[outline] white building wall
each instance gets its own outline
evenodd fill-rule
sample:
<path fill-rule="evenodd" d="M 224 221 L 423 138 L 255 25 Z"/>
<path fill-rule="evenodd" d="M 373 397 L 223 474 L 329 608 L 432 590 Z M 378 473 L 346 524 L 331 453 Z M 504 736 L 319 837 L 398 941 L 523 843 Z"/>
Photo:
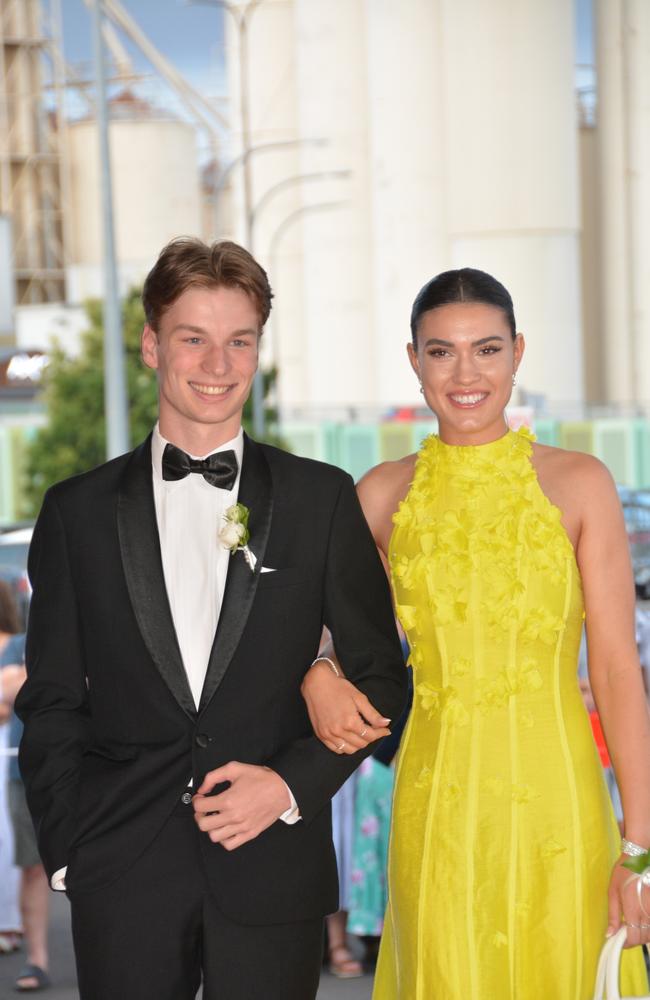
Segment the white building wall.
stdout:
<path fill-rule="evenodd" d="M 645 0 L 628 0 L 627 8 L 628 84 L 629 125 L 628 129 L 629 157 L 628 177 L 630 186 L 629 211 L 632 282 L 631 297 L 631 364 L 634 375 L 632 386 L 634 401 L 650 406 L 650 4 Z M 610 355 L 616 353 L 617 331 L 612 329 L 610 339 Z"/>
<path fill-rule="evenodd" d="M 599 235 L 601 264 L 600 301 L 603 318 L 607 396 L 610 401 L 649 406 L 650 400 L 650 190 L 650 5 L 644 0 L 596 0 L 598 94 L 598 164 L 600 179 L 601 226 Z"/>
<path fill-rule="evenodd" d="M 301 148 L 301 169 L 307 173 L 322 170 L 349 170 L 350 178 L 323 182 L 309 195 L 322 201 L 346 201 L 337 209 L 306 215 L 303 222 L 304 326 L 301 332 L 306 356 L 306 380 L 297 403 L 330 406 L 374 404 L 377 394 L 374 326 L 375 311 L 373 299 L 368 128 L 366 6 L 364 0 L 295 0 L 299 124 L 301 134 L 327 138 L 329 144 L 322 149 Z"/>
<path fill-rule="evenodd" d="M 300 171 L 348 168 L 349 181 L 328 181 L 308 192 L 316 200 L 350 199 L 336 210 L 306 213 L 302 221 L 302 296 L 288 269 L 278 286 L 278 316 L 283 315 L 279 356 L 282 404 L 287 406 L 381 406 L 419 401 L 404 353 L 411 303 L 422 284 L 442 269 L 468 265 L 491 271 L 510 288 L 529 347 L 520 384 L 554 402 L 582 400 L 577 131 L 574 90 L 573 0 L 520 0 L 400 0 L 292 0 L 281 5 L 267 4 L 269 18 L 277 5 L 293 12 L 293 31 L 287 19 L 280 64 L 288 65 L 287 42 L 296 50 L 292 80 L 299 136 L 328 138 L 326 147 L 300 146 Z M 278 68 L 250 59 L 251 89 L 259 129 L 262 107 L 272 121 Z M 280 165 L 261 155 L 256 161 L 255 194 L 278 182 Z M 280 43 L 273 33 L 269 50 Z"/>
<path fill-rule="evenodd" d="M 447 147 L 442 138 L 445 134 L 444 81 L 442 71 L 443 40 L 438 6 L 428 0 L 411 0 L 403 4 L 396 20 L 394 0 L 366 0 L 368 41 L 369 163 L 371 198 L 372 299 L 374 304 L 373 355 L 376 371 L 376 402 L 386 406 L 398 401 L 421 402 L 416 381 L 406 357 L 405 346 L 410 338 L 409 320 L 412 303 L 420 286 L 449 264 L 449 246 L 447 228 Z"/>
<path fill-rule="evenodd" d="M 302 255 L 300 224 L 287 224 L 302 204 L 302 183 L 295 180 L 301 173 L 301 135 L 298 127 L 294 32 L 294 13 L 292 4 L 267 2 L 254 11 L 248 26 L 250 135 L 251 209 L 253 218 L 252 251 L 267 271 L 275 296 L 271 315 L 262 344 L 262 364 L 277 364 L 282 373 L 279 397 L 283 392 L 293 399 L 301 392 L 306 380 L 306 361 L 303 349 Z M 230 109 L 234 143 L 224 163 L 224 168 L 233 163 L 242 152 L 239 77 L 239 36 L 230 17 L 226 19 L 229 86 L 232 100 Z M 246 243 L 242 167 L 235 165 L 231 173 L 235 224 L 232 233 L 221 233 Z"/>
<path fill-rule="evenodd" d="M 573 4 L 567 0 L 522 0 L 514 5 L 507 0 L 493 0 L 489 5 L 476 0 L 455 0 L 443 3 L 445 31 L 445 97 L 447 130 L 450 266 L 475 266 L 496 275 L 511 291 L 519 324 L 527 339 L 527 352 L 519 378 L 520 385 L 553 401 L 580 401 L 583 397 L 579 247 L 578 139 L 574 85 Z"/>
<path fill-rule="evenodd" d="M 633 398 L 633 370 L 631 346 L 631 330 L 630 285 L 631 271 L 629 235 L 629 188 L 627 179 L 628 159 L 626 109 L 624 22 L 622 0 L 595 0 L 596 19 L 598 91 L 598 113 L 597 128 L 601 216 L 600 244 L 601 248 L 601 298 L 606 361 L 606 385 L 608 398 L 629 401 Z"/>

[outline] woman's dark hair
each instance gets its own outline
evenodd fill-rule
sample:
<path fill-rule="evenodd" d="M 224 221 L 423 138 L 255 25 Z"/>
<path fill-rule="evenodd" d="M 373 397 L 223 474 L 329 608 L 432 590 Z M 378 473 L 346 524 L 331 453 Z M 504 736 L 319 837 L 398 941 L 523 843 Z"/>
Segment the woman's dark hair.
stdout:
<path fill-rule="evenodd" d="M 16 604 L 10 587 L 5 580 L 0 580 L 0 632 L 14 635 L 21 631 L 19 616 Z"/>
<path fill-rule="evenodd" d="M 425 284 L 416 297 L 411 312 L 411 330 L 413 345 L 417 348 L 417 332 L 420 321 L 424 313 L 447 304 L 468 302 L 485 304 L 501 309 L 504 313 L 514 341 L 516 334 L 516 325 L 512 299 L 506 288 L 488 273 L 472 268 L 464 268 L 440 273 Z"/>

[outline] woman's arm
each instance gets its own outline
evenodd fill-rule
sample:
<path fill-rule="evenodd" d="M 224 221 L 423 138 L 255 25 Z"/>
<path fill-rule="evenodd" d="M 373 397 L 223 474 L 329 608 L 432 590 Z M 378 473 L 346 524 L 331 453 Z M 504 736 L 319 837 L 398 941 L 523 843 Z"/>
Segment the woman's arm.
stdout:
<path fill-rule="evenodd" d="M 1 696 L 0 700 L 12 707 L 16 697 L 26 678 L 26 670 L 24 665 L 17 664 L 13 664 L 0 668 Z"/>
<path fill-rule="evenodd" d="M 26 677 L 26 671 L 23 665 L 13 664 L 0 668 L 0 726 L 10 720 L 12 714 L 14 701 L 20 688 L 24 682 Z"/>
<path fill-rule="evenodd" d="M 329 636 L 325 635 L 318 654 L 327 659 L 316 659 L 303 680 L 302 691 L 314 732 L 329 749 L 339 753 L 352 754 L 371 743 L 388 735 L 390 720 L 381 716 L 368 699 L 354 685 L 347 681 Z M 401 462 L 385 463 L 372 470 L 358 483 L 357 490 L 362 509 L 378 549 L 385 571 L 389 576 L 387 559 L 388 545 L 392 528 L 392 516 L 400 501 L 406 494 L 413 473 L 414 455 Z"/>
<path fill-rule="evenodd" d="M 368 698 L 346 679 L 328 634 L 319 651 L 319 655 L 305 676 L 301 689 L 307 708 L 315 735 L 332 751 L 351 754 L 373 742 L 390 734 L 388 727 L 391 721 L 375 710 Z"/>
<path fill-rule="evenodd" d="M 614 483 L 608 471 L 596 460 L 582 455 L 576 481 L 582 511 L 581 528 L 577 551 L 585 602 L 590 682 L 621 794 L 626 838 L 646 848 L 650 848 L 650 722 L 635 638 L 634 618 L 635 596 L 628 542 L 622 511 Z M 610 887 L 610 930 L 620 927 L 622 913 L 629 925 L 650 924 L 639 907 L 635 884 L 624 887 L 631 873 L 616 863 Z M 642 932 L 633 927 L 628 930 L 628 943 L 635 944 L 649 939 L 650 926 Z M 644 898 L 645 907 L 650 908 L 650 899 Z"/>

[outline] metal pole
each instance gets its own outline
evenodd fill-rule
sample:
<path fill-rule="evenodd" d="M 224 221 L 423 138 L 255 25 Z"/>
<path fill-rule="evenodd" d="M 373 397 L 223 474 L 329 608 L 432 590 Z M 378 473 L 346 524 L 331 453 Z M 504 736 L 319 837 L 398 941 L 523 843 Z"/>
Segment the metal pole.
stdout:
<path fill-rule="evenodd" d="M 102 30 L 102 0 L 93 0 L 94 56 L 96 88 L 96 113 L 99 142 L 104 255 L 104 359 L 106 442 L 106 455 L 109 460 L 129 450 L 128 407 L 126 385 L 124 351 L 121 324 L 121 314 L 114 240 L 112 194 L 104 54 Z"/>

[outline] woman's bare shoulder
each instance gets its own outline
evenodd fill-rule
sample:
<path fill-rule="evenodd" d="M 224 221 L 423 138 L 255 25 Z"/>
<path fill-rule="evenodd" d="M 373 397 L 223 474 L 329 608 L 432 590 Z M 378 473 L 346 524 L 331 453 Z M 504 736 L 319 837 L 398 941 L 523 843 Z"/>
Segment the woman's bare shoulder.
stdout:
<path fill-rule="evenodd" d="M 608 468 L 596 457 L 582 452 L 572 451 L 556 447 L 534 444 L 533 449 L 533 461 L 542 490 L 563 514 L 564 525 L 575 547 L 586 524 L 606 520 L 620 520 L 620 503 L 614 481 Z"/>
<path fill-rule="evenodd" d="M 413 454 L 396 461 L 384 462 L 368 471 L 357 484 L 357 490 L 364 513 L 379 547 L 382 551 L 386 552 L 392 526 L 392 517 L 401 502 L 406 496 L 413 478 L 417 455 Z"/>
<path fill-rule="evenodd" d="M 383 462 L 369 470 L 358 482 L 357 487 L 360 496 L 377 497 L 400 492 L 404 487 L 408 488 L 413 478 L 417 454 L 412 454 L 395 461 Z"/>
<path fill-rule="evenodd" d="M 592 455 L 582 452 L 564 449 L 559 447 L 533 443 L 533 461 L 538 472 L 566 485 L 571 488 L 582 487 L 611 490 L 613 486 L 613 479 L 607 466 L 599 459 Z"/>

